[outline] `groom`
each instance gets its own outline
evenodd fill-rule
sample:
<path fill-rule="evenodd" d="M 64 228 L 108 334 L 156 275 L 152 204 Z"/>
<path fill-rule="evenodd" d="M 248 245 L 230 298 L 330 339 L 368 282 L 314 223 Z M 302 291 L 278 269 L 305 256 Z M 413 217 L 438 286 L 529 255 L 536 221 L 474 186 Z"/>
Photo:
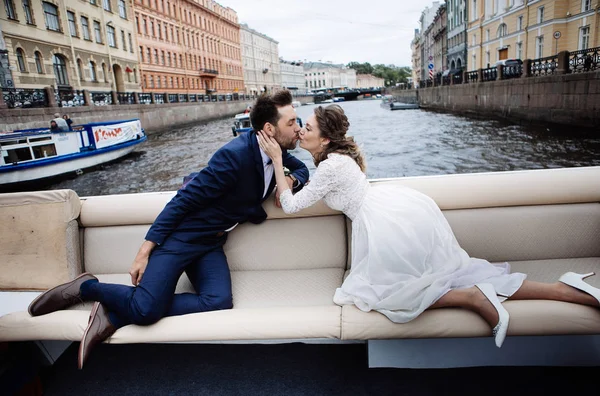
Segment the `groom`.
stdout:
<path fill-rule="evenodd" d="M 95 301 L 79 350 L 78 365 L 80 369 L 94 346 L 109 337 L 119 328 L 130 324 L 151 325 L 163 317 L 232 308 L 231 278 L 223 248 L 229 232 L 239 224 L 249 221 L 258 225 L 268 217 L 260 204 L 273 192 L 275 182 L 273 166 L 269 158 L 259 147 L 256 132 L 242 135 L 220 148 L 209 161 L 208 165 L 183 186 L 161 212 L 149 230 L 130 270 L 133 287 L 124 285 L 101 283 L 91 274 L 85 273 L 72 281 L 45 292 L 30 304 L 29 313 L 36 316 L 64 309 L 80 301 Z M 287 180 L 293 190 L 301 189 L 310 175 L 305 165 L 286 151 L 296 147 L 300 130 L 289 91 L 280 91 L 270 96 L 265 94 L 256 100 L 250 116 L 254 131 L 262 130 L 274 137 L 283 149 L 283 163 L 291 172 Z M 174 294 L 177 282 L 183 272 L 187 274 L 197 293 Z"/>

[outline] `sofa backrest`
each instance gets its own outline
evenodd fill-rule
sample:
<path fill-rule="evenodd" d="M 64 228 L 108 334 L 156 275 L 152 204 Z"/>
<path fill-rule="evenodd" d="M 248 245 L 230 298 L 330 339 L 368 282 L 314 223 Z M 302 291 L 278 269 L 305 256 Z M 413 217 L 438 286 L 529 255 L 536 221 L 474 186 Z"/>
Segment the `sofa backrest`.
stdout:
<path fill-rule="evenodd" d="M 78 197 L 72 190 L 57 190 L 52 191 L 0 194 L 0 290 L 43 290 L 69 280 L 81 272 L 80 248 L 77 219 L 80 211 L 80 202 Z"/>
<path fill-rule="evenodd" d="M 281 210 L 276 208 L 272 198 L 264 204 L 269 219 L 259 226 L 248 223 L 237 226 L 230 234 L 225 249 L 231 271 L 289 270 L 293 269 L 334 268 L 345 269 L 347 258 L 346 223 L 343 215 L 328 208 L 322 203 L 295 215 L 285 215 Z M 85 270 L 99 274 L 124 273 L 128 271 L 149 227 L 174 193 L 156 193 L 104 196 L 82 198 L 82 206 L 80 222 L 83 227 L 84 259 Z"/>

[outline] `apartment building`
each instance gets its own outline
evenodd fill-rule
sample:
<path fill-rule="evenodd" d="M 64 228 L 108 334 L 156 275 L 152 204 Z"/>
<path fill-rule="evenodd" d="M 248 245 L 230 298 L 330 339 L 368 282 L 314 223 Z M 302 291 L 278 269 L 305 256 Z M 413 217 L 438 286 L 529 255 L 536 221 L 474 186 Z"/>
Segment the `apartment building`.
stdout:
<path fill-rule="evenodd" d="M 495 65 L 497 61 L 509 58 L 534 59 L 551 56 L 565 50 L 570 51 L 600 46 L 599 19 L 598 11 L 600 6 L 600 0 L 470 0 L 468 21 L 468 70 L 474 70 Z"/>
<path fill-rule="evenodd" d="M 22 0 L 4 0 L 0 13 L 0 22 L 4 39 L 11 77 L 2 83 L 5 88 L 20 88 L 37 89 L 51 86 L 58 90 L 119 91 L 117 92 L 139 91 L 139 67 L 133 27 L 133 13 L 130 3 L 125 0 L 50 0 L 44 1 Z"/>
<path fill-rule="evenodd" d="M 262 92 L 273 92 L 282 88 L 282 78 L 279 54 L 278 42 L 272 38 L 251 28 L 245 24 L 240 25 L 244 79 L 246 92 L 250 94 L 258 94 Z"/>
<path fill-rule="evenodd" d="M 142 88 L 146 92 L 211 93 L 219 92 L 226 93 L 240 92 L 244 89 L 240 42 L 240 31 L 236 12 L 211 0 L 133 0 L 135 16 L 134 23 L 142 73 Z"/>

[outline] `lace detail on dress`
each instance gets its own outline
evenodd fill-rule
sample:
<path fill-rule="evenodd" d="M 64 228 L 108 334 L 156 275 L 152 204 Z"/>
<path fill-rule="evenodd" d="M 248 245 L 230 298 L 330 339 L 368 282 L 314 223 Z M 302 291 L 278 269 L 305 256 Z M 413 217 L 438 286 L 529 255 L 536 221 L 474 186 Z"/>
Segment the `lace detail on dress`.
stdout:
<path fill-rule="evenodd" d="M 284 212 L 290 214 L 311 206 L 322 198 L 331 209 L 342 211 L 353 221 L 358 212 L 366 195 L 369 185 L 365 175 L 354 160 L 346 155 L 336 154 L 330 154 L 328 158 L 320 163 L 308 185 L 294 195 L 288 190 L 281 194 L 280 199 Z"/>

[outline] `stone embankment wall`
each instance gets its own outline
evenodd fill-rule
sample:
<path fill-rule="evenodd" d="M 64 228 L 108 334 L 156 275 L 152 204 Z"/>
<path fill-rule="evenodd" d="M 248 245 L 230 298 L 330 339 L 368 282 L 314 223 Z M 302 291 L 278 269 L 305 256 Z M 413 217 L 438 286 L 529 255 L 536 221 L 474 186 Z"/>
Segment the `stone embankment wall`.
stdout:
<path fill-rule="evenodd" d="M 244 111 L 248 105 L 252 105 L 253 101 L 229 101 L 225 102 L 216 102 L 153 104 L 114 105 L 100 106 L 87 106 L 63 108 L 59 107 L 51 107 L 27 109 L 0 109 L 0 132 L 21 129 L 39 128 L 48 127 L 54 113 L 67 114 L 73 119 L 75 124 L 139 118 L 147 133 L 154 133 L 177 127 L 233 116 Z M 311 101 L 312 97 L 303 97 L 293 99 L 305 103 Z"/>
<path fill-rule="evenodd" d="M 439 111 L 445 111 L 461 114 L 505 119 L 512 122 L 544 125 L 553 124 L 557 125 L 600 129 L 600 71 L 594 72 L 536 77 L 442 86 L 409 90 L 392 89 L 387 92 L 400 99 L 417 97 L 419 103 L 423 108 Z"/>

